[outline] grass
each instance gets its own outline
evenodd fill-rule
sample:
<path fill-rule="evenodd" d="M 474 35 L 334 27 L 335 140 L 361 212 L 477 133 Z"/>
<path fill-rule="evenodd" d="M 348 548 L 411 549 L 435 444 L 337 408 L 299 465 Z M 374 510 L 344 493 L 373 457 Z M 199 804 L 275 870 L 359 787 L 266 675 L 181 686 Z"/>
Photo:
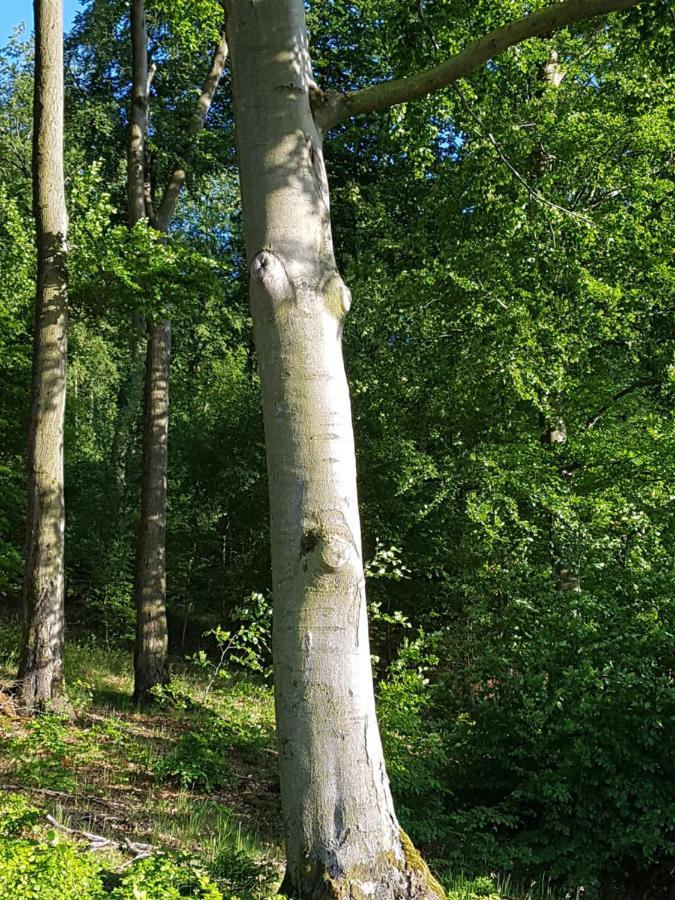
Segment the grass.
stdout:
<path fill-rule="evenodd" d="M 129 652 L 70 642 L 66 652 L 66 672 L 69 695 L 78 717 L 74 723 L 52 715 L 23 720 L 0 714 L 0 794 L 23 797 L 41 810 L 43 827 L 49 813 L 62 829 L 94 833 L 116 843 L 96 856 L 112 872 L 126 872 L 138 846 L 145 845 L 196 860 L 227 898 L 262 900 L 275 894 L 282 873 L 281 820 L 274 739 L 273 700 L 270 686 L 230 675 L 204 698 L 209 672 L 186 663 L 174 666 L 171 689 L 159 697 L 159 706 L 151 711 L 139 711 L 132 705 L 133 676 Z M 454 872 L 440 877 L 450 900 L 581 900 L 581 896 L 560 895 L 544 879 L 532 885 L 518 885 L 495 875 L 470 878 Z M 0 684 L 11 682 L 17 663 L 18 630 L 0 624 Z M 132 887 L 148 900 L 164 898 L 165 890 Z M 45 827 L 36 834 L 46 840 Z"/>
<path fill-rule="evenodd" d="M 561 893 L 559 889 L 553 887 L 545 876 L 529 885 L 514 882 L 510 877 L 493 874 L 473 878 L 461 874 L 455 875 L 449 874 L 442 880 L 447 893 L 447 900 L 583 900 L 584 896 L 583 890 Z"/>
<path fill-rule="evenodd" d="M 160 698 L 160 708 L 141 713 L 131 703 L 133 680 L 129 653 L 87 645 L 70 644 L 67 650 L 66 669 L 69 694 L 78 716 L 74 724 L 52 715 L 29 720 L 0 716 L 0 791 L 23 795 L 67 828 L 99 834 L 120 843 L 142 843 L 195 855 L 222 886 L 243 896 L 270 896 L 270 881 L 281 873 L 279 792 L 277 786 L 271 689 L 232 677 L 202 703 L 191 698 L 203 696 L 207 674 L 178 666 L 171 697 Z M 10 682 L 16 667 L 16 632 L 9 636 L 4 628 L 0 634 L 0 681 Z"/>

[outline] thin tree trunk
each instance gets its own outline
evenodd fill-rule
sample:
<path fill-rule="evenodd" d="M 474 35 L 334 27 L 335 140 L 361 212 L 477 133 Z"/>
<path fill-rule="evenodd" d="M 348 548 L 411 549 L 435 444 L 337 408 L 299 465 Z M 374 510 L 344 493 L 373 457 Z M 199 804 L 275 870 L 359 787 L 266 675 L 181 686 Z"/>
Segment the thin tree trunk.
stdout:
<path fill-rule="evenodd" d="M 134 659 L 135 678 L 134 702 L 144 703 L 152 700 L 151 688 L 168 682 L 168 632 L 165 600 L 166 590 L 165 559 L 167 452 L 169 401 L 170 322 L 163 320 L 151 326 L 146 362 L 143 445 L 142 498 L 135 585 L 136 613 L 136 641 Z"/>
<path fill-rule="evenodd" d="M 310 108 L 309 90 L 312 83 L 302 0 L 279 0 L 261 3 L 230 2 L 227 31 L 232 55 L 237 138 L 251 302 L 262 386 L 271 508 L 276 709 L 287 870 L 282 892 L 296 898 L 437 898 L 443 893 L 400 829 L 393 808 L 376 718 L 370 660 L 350 403 L 341 350 L 342 323 L 351 297 L 337 270 L 333 252 L 322 141 Z"/>
<path fill-rule="evenodd" d="M 63 151 L 63 41 L 61 0 L 35 0 L 35 61 L 33 167 L 37 252 L 37 287 L 33 357 L 32 402 L 27 457 L 28 473 L 28 504 L 25 572 L 23 594 L 25 618 L 18 678 L 21 705 L 29 709 L 42 709 L 63 703 L 64 607 L 64 531 L 63 434 L 66 388 L 67 314 L 67 217 L 64 188 Z"/>
<path fill-rule="evenodd" d="M 141 517 L 139 529 L 135 586 L 136 619 L 135 672 L 134 700 L 140 703 L 152 701 L 152 688 L 168 682 L 168 627 L 166 609 L 166 520 L 171 332 L 171 320 L 163 319 L 149 326 L 147 360 L 145 370 L 145 397 L 143 435 L 143 462 L 141 492 Z M 142 218 L 146 214 L 145 187 L 144 163 L 139 171 L 138 162 L 144 160 L 148 118 L 148 95 L 147 33 L 143 0 L 134 0 L 132 7 L 132 22 L 134 65 L 134 108 L 139 109 L 130 134 L 130 185 L 129 189 L 130 219 L 132 201 Z M 206 80 L 187 130 L 187 141 L 169 177 L 159 209 L 152 225 L 167 236 L 186 177 L 187 169 L 222 75 L 227 55 L 224 31 L 214 54 Z M 141 149 L 133 150 L 141 135 Z M 132 159 L 137 168 L 131 172 Z"/>
<path fill-rule="evenodd" d="M 136 637 L 134 655 L 134 700 L 140 704 L 152 701 L 152 688 L 168 681 L 168 629 L 166 611 L 165 545 L 167 448 L 169 399 L 168 394 L 168 378 L 170 343 L 170 323 L 163 321 L 149 325 L 145 373 L 143 428 L 143 456 L 141 486 L 141 510 L 137 545 L 134 590 L 136 613 Z M 132 0 L 130 14 L 132 49 L 132 95 L 128 155 L 128 217 L 131 228 L 146 218 L 146 145 L 149 116 L 149 79 L 147 27 L 144 0 Z M 131 398 L 139 393 L 132 387 Z"/>
<path fill-rule="evenodd" d="M 549 539 L 556 581 L 560 591 L 577 593 L 581 591 L 580 579 L 563 559 L 563 553 L 554 516 L 551 512 L 548 517 Z M 551 449 L 567 442 L 567 427 L 560 406 L 560 397 L 554 396 L 555 413 L 551 422 L 545 422 L 541 437 L 542 445 Z M 564 79 L 565 73 L 559 63 L 559 55 L 555 49 L 551 48 L 547 62 L 541 66 L 538 75 L 539 80 L 546 88 L 557 89 Z M 539 178 L 543 177 L 550 163 L 542 149 L 538 148 L 535 159 L 536 169 Z M 560 477 L 563 481 L 570 477 L 561 472 Z"/>
<path fill-rule="evenodd" d="M 118 412 L 112 447 L 113 473 L 115 481 L 114 489 L 117 507 L 122 518 L 128 512 L 130 503 L 129 488 L 129 478 L 130 460 L 133 450 L 135 432 L 142 404 L 145 360 L 147 351 L 146 326 L 144 316 L 137 310 L 132 316 L 132 326 L 129 344 L 129 354 L 127 376 L 118 396 Z"/>
<path fill-rule="evenodd" d="M 127 178 L 128 198 L 128 224 L 132 227 L 146 217 L 145 186 L 145 158 L 149 111 L 148 96 L 149 91 L 147 37 L 147 27 L 144 0 L 131 0 L 130 18 L 132 49 L 132 93 L 128 150 L 128 174 Z"/>

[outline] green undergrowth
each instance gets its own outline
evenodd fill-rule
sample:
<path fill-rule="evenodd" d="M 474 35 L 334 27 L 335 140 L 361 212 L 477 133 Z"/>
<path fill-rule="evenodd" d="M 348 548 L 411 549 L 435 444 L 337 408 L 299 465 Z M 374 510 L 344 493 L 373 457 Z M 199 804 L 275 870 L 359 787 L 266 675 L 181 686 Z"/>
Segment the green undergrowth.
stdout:
<path fill-rule="evenodd" d="M 0 898 L 17 897 L 27 900 L 83 900 L 104 897 L 162 900 L 183 897 L 265 900 L 276 895 L 282 872 L 280 809 L 274 744 L 273 701 L 270 686 L 254 677 L 219 677 L 209 690 L 210 672 L 202 667 L 175 663 L 170 687 L 158 692 L 154 709 L 139 711 L 130 703 L 133 684 L 130 654 L 122 650 L 68 642 L 66 668 L 69 697 L 78 717 L 74 722 L 53 714 L 27 720 L 0 715 Z M 498 876 L 463 877 L 441 860 L 431 865 L 451 900 L 571 900 L 542 883 L 517 886 Z M 17 630 L 0 624 L 0 681 L 10 682 L 16 667 Z M 413 707 L 381 700 L 383 725 L 394 734 L 404 729 L 391 710 Z M 109 840 L 109 846 L 93 850 L 85 832 Z M 433 761 L 435 749 L 420 734 L 416 745 Z M 396 754 L 389 754 L 395 783 L 403 779 Z M 138 854 L 143 846 L 150 846 L 149 855 Z"/>
<path fill-rule="evenodd" d="M 279 798 L 275 767 L 272 696 L 268 686 L 230 675 L 207 693 L 207 674 L 177 663 L 170 690 L 162 691 L 153 710 L 137 711 L 131 703 L 132 671 L 128 653 L 91 644 L 80 646 L 71 642 L 67 650 L 66 671 L 69 696 L 78 718 L 73 722 L 55 714 L 29 719 L 0 714 L 0 896 L 43 900 L 109 897 L 148 900 L 193 897 L 253 900 L 274 896 L 280 879 Z M 0 625 L 0 684 L 10 682 L 16 667 L 17 630 Z M 93 851 L 84 833 L 97 835 L 110 843 Z"/>

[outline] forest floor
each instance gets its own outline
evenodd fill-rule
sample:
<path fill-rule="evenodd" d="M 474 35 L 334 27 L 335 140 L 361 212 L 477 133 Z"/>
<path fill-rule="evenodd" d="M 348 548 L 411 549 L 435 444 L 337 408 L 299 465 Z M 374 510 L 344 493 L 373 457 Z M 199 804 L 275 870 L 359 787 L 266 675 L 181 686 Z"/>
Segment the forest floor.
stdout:
<path fill-rule="evenodd" d="M 261 679 L 230 674 L 210 684 L 213 671 L 184 661 L 174 663 L 171 684 L 151 710 L 139 711 L 132 704 L 133 677 L 130 653 L 92 643 L 67 645 L 66 678 L 75 719 L 46 714 L 32 719 L 18 716 L 11 704 L 3 702 L 2 686 L 12 683 L 17 664 L 18 628 L 0 624 L 0 900 L 10 896 L 40 900 L 87 900 L 104 896 L 158 900 L 187 896 L 231 900 L 263 900 L 275 896 L 283 870 L 280 803 L 274 736 L 272 687 Z M 461 875 L 446 881 L 448 900 L 524 900 L 534 896 L 488 877 L 466 880 Z M 97 890 L 84 888 L 92 872 L 64 875 L 64 858 L 48 866 L 54 844 L 68 847 L 78 858 L 94 856 Z M 536 896 L 554 899 L 552 894 L 538 890 Z M 199 882 L 202 872 L 209 884 Z"/>
<path fill-rule="evenodd" d="M 45 821 L 68 838 L 91 840 L 93 834 L 110 842 L 100 848 L 99 859 L 111 853 L 110 866 L 121 866 L 154 847 L 192 855 L 207 871 L 217 873 L 217 883 L 226 896 L 268 896 L 274 892 L 281 872 L 280 816 L 271 688 L 243 678 L 229 677 L 207 694 L 208 673 L 182 665 L 175 668 L 172 687 L 152 710 L 140 712 L 131 705 L 133 678 L 129 653 L 99 646 L 70 644 L 66 662 L 68 693 L 77 715 L 73 722 L 54 715 L 29 719 L 17 717 L 11 705 L 0 705 L 0 793 L 22 795 L 45 813 Z M 0 635 L 0 682 L 10 682 L 16 670 L 16 657 L 4 649 L 17 646 L 17 631 Z"/>

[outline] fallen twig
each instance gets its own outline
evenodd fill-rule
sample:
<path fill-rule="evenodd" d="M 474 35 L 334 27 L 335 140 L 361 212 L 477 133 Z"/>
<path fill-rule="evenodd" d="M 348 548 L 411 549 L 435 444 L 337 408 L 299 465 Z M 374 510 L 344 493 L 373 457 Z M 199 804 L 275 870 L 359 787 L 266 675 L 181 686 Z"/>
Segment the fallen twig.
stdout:
<path fill-rule="evenodd" d="M 90 841 L 90 845 L 89 849 L 93 851 L 112 846 L 120 847 L 119 843 L 103 836 L 81 830 L 71 828 L 59 822 L 52 816 L 49 813 L 46 817 L 47 821 L 54 827 L 67 833 L 78 837 L 82 837 Z"/>
<path fill-rule="evenodd" d="M 45 818 L 52 826 L 72 836 L 83 838 L 89 841 L 89 851 L 94 852 L 102 849 L 113 848 L 119 850 L 127 850 L 134 854 L 134 858 L 126 862 L 119 867 L 120 871 L 139 860 L 151 856 L 155 849 L 151 844 L 131 841 L 128 837 L 119 841 L 83 830 L 71 828 L 57 821 L 53 816 L 48 814 Z"/>

